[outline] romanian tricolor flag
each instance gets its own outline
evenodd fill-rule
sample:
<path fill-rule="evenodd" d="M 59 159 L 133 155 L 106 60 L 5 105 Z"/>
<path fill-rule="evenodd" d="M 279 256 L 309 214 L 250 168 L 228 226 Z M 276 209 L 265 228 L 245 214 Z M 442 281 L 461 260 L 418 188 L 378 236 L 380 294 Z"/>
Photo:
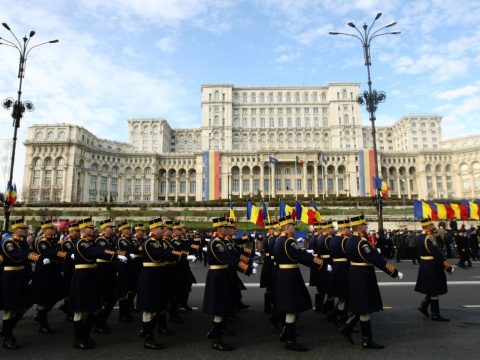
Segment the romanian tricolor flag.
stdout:
<path fill-rule="evenodd" d="M 263 202 L 262 209 L 264 217 L 264 218 L 267 222 L 268 223 L 272 222 L 271 221 L 269 214 L 268 209 L 265 202 Z"/>
<path fill-rule="evenodd" d="M 316 210 L 312 208 L 309 208 L 302 206 L 300 202 L 296 201 L 295 204 L 296 211 L 297 215 L 297 219 L 302 222 L 309 225 L 313 225 L 316 221 L 317 223 L 316 216 Z"/>
<path fill-rule="evenodd" d="M 7 188 L 5 196 L 6 200 L 10 206 L 16 203 L 17 197 L 17 193 L 16 184 L 14 184 L 12 185 L 9 181 Z"/>
<path fill-rule="evenodd" d="M 247 204 L 247 219 L 248 221 L 253 223 L 260 227 L 264 227 L 264 217 L 263 212 L 259 207 L 255 206 L 252 202 L 248 201 Z"/>
<path fill-rule="evenodd" d="M 220 158 L 221 160 L 220 152 L 217 150 L 204 151 L 203 161 L 204 165 L 203 171 L 204 173 L 204 200 L 215 200 L 220 199 L 220 180 L 221 176 L 220 169 Z"/>
<path fill-rule="evenodd" d="M 315 200 L 312 199 L 311 204 L 311 209 L 312 207 L 315 211 L 315 217 L 317 223 L 321 222 L 321 216 L 316 204 Z"/>
<path fill-rule="evenodd" d="M 432 201 L 428 201 L 428 203 L 430 207 L 431 211 L 431 216 L 429 217 L 433 220 L 439 220 L 438 212 L 437 208 L 437 204 L 436 204 Z"/>
<path fill-rule="evenodd" d="M 479 207 L 477 203 L 473 202 L 469 202 L 469 218 L 475 220 L 480 220 L 479 213 L 478 214 L 479 208 Z"/>
<path fill-rule="evenodd" d="M 364 150 L 361 150 L 358 152 L 359 178 L 360 196 L 372 196 L 376 194 L 375 187 L 373 179 L 375 174 L 375 159 L 373 149 L 368 149 Z"/>
<path fill-rule="evenodd" d="M 428 217 L 432 218 L 432 210 L 430 206 L 427 202 L 416 200 L 413 201 L 414 211 L 414 215 L 416 219 L 428 218 Z"/>
<path fill-rule="evenodd" d="M 448 215 L 447 210 L 445 204 L 437 203 L 436 206 L 437 210 L 438 218 L 442 220 L 446 220 L 448 219 Z"/>
<path fill-rule="evenodd" d="M 235 225 L 236 228 L 237 222 L 236 216 L 234 211 L 233 206 L 234 205 L 230 204 L 229 217 L 233 222 Z"/>
<path fill-rule="evenodd" d="M 282 200 L 279 204 L 279 216 L 280 218 L 290 215 L 294 221 L 297 219 L 297 213 L 295 208 L 288 205 L 283 201 Z"/>

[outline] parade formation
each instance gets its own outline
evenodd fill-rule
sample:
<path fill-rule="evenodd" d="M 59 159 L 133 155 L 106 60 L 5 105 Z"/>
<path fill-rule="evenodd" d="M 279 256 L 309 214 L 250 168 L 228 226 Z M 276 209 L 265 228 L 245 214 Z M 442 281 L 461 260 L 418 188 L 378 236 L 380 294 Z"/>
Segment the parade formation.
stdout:
<path fill-rule="evenodd" d="M 4 349 L 14 350 L 21 347 L 14 336 L 15 326 L 35 303 L 39 334 L 55 334 L 48 321 L 50 310 L 63 300 L 59 307 L 73 324 L 73 348 L 78 349 L 91 349 L 97 346 L 90 333 L 111 334 L 109 323 L 112 310 L 118 301 L 120 322 L 134 322 L 132 311 L 142 311 L 142 323 L 137 335 L 143 338 L 144 349 L 161 350 L 165 345 L 156 341 L 155 333 L 170 336 L 174 334 L 167 326 L 167 318 L 172 322 L 182 323 L 180 312 L 193 311 L 188 304 L 189 294 L 196 280 L 189 264 L 202 257 L 208 267 L 202 311 L 212 317 L 212 327 L 204 330 L 213 350 L 230 351 L 234 348 L 223 339 L 225 335 L 232 335 L 227 323 L 247 306 L 242 301 L 242 291 L 246 289 L 238 273 L 248 276 L 257 274 L 257 258 L 262 260 L 260 287 L 265 289 L 264 308 L 286 349 L 293 351 L 308 351 L 307 347 L 297 342 L 296 322 L 300 313 L 314 309 L 336 325 L 340 333 L 353 344 L 352 333 L 359 321 L 363 349 L 383 349 L 373 339 L 370 313 L 382 310 L 383 306 L 375 272 L 375 267 L 394 278 L 402 279 L 402 273 L 384 258 L 379 249 L 368 240 L 367 221 L 363 215 L 333 222 L 329 220 L 314 224 L 308 244 L 299 244 L 295 238 L 295 221 L 288 215 L 265 223 L 266 234 L 257 247 L 248 235 L 237 237 L 235 220 L 226 216 L 212 219 L 213 232 L 208 238 L 197 231 L 188 231 L 181 222 L 154 218 L 147 224 L 130 224 L 125 220 L 115 226 L 111 219 L 100 220 L 97 231 L 91 217 L 69 224 L 68 233 L 60 236 L 51 220 L 42 221 L 40 231 L 35 238 L 28 238 L 28 226 L 23 218 L 11 221 L 11 231 L 3 234 L 1 242 L 1 308 L 3 312 L 2 336 Z M 422 232 L 415 237 L 419 264 L 418 279 L 414 290 L 426 296 L 417 310 L 433 321 L 450 321 L 439 313 L 439 296 L 448 292 L 445 271 L 452 275 L 453 269 L 438 246 L 430 219 L 421 219 Z M 310 268 L 309 284 L 317 290 L 313 304 L 300 269 L 301 264 Z"/>

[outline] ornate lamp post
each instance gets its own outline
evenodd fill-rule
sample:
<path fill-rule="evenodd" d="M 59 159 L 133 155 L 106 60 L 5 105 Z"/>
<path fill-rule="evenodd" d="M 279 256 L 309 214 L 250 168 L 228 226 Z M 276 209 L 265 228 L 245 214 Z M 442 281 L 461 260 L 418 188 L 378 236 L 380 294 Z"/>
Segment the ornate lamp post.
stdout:
<path fill-rule="evenodd" d="M 374 156 L 375 177 L 379 178 L 375 123 L 376 117 L 375 112 L 376 112 L 378 104 L 384 102 L 386 98 L 385 92 L 372 89 L 372 85 L 370 68 L 371 64 L 370 49 L 371 42 L 374 38 L 385 35 L 395 35 L 400 34 L 400 30 L 381 32 L 385 29 L 397 25 L 395 20 L 372 32 L 373 25 L 381 17 L 382 13 L 378 13 L 369 27 L 365 22 L 363 26 L 362 25 L 363 31 L 358 28 L 352 21 L 346 24 L 357 31 L 358 35 L 354 33 L 354 34 L 339 32 L 329 32 L 330 35 L 343 35 L 357 38 L 362 44 L 364 52 L 364 59 L 368 77 L 368 91 L 365 91 L 357 97 L 357 102 L 362 105 L 365 104 L 366 108 L 369 113 L 369 118 L 371 122 L 372 130 L 372 137 Z M 383 234 L 383 218 L 382 199 L 380 190 L 378 188 L 374 197 L 377 210 L 378 222 L 378 231 Z"/>
<path fill-rule="evenodd" d="M 12 98 L 8 98 L 2 101 L 2 106 L 8 110 L 12 109 L 11 115 L 13 119 L 13 123 L 14 131 L 10 167 L 9 178 L 7 188 L 12 187 L 14 165 L 16 145 L 17 135 L 17 131 L 20 126 L 20 121 L 25 111 L 33 111 L 35 106 L 29 101 L 22 102 L 21 98 L 22 92 L 22 84 L 25 72 L 25 68 L 28 55 L 33 49 L 42 45 L 59 42 L 59 40 L 53 40 L 45 42 L 29 47 L 29 43 L 31 39 L 35 34 L 35 31 L 30 31 L 29 36 L 23 36 L 23 44 L 12 31 L 7 23 L 2 23 L 3 27 L 8 30 L 15 40 L 14 42 L 0 37 L 0 45 L 3 45 L 14 48 L 18 51 L 20 56 L 19 63 L 18 77 L 19 79 L 19 86 L 17 94 L 17 101 Z M 4 208 L 4 222 L 3 231 L 7 231 L 9 226 L 10 210 L 11 205 L 7 197 L 5 197 Z"/>

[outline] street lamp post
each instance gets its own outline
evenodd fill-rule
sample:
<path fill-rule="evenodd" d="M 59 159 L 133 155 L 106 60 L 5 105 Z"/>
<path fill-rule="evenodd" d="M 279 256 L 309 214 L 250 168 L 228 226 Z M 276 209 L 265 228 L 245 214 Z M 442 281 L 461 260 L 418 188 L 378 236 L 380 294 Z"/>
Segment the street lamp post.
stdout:
<path fill-rule="evenodd" d="M 3 45 L 14 48 L 18 51 L 20 56 L 19 61 L 19 67 L 18 71 L 19 85 L 16 102 L 13 98 L 8 98 L 2 101 L 2 106 L 8 110 L 12 109 L 11 115 L 13 119 L 13 125 L 14 129 L 10 167 L 9 178 L 7 186 L 7 190 L 12 185 L 15 155 L 18 128 L 20 127 L 20 121 L 25 111 L 33 111 L 35 106 L 29 101 L 22 102 L 21 98 L 22 92 L 22 86 L 27 58 L 31 50 L 42 45 L 53 43 L 56 43 L 60 40 L 53 40 L 45 42 L 29 47 L 29 43 L 31 39 L 35 34 L 35 31 L 30 31 L 29 36 L 23 36 L 23 44 L 12 31 L 7 23 L 2 23 L 3 27 L 8 30 L 15 40 L 15 42 L 0 37 L 0 45 Z M 4 208 L 4 217 L 3 232 L 8 230 L 10 214 L 11 210 L 9 200 L 5 195 Z"/>
<path fill-rule="evenodd" d="M 357 28 L 353 22 L 349 22 L 347 25 L 352 28 L 355 29 L 358 34 L 354 34 L 339 32 L 329 32 L 330 35 L 343 35 L 357 38 L 362 43 L 364 54 L 365 66 L 367 67 L 368 83 L 368 91 L 365 91 L 357 97 L 357 102 L 361 105 L 365 104 L 366 108 L 369 113 L 369 118 L 371 122 L 372 132 L 372 138 L 374 154 L 375 177 L 379 178 L 375 123 L 376 117 L 375 113 L 377 109 L 378 104 L 384 102 L 386 98 L 385 92 L 381 91 L 377 92 L 372 86 L 370 67 L 371 65 L 370 48 L 371 42 L 374 38 L 385 35 L 394 34 L 392 35 L 400 34 L 400 30 L 381 32 L 385 29 L 396 25 L 396 21 L 393 21 L 378 29 L 372 32 L 371 31 L 376 21 L 381 17 L 382 13 L 378 13 L 369 27 L 365 22 L 363 26 L 362 25 L 363 31 Z M 381 191 L 376 189 L 375 199 L 378 221 L 378 229 L 379 233 L 383 233 L 383 215 Z"/>

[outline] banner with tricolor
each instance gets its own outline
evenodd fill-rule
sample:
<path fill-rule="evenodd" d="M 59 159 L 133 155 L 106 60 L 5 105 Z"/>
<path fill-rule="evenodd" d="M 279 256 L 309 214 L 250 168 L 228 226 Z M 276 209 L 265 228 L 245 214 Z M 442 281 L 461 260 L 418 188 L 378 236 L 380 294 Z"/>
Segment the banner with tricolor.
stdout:
<path fill-rule="evenodd" d="M 260 227 L 264 227 L 264 215 L 262 209 L 254 205 L 252 202 L 248 201 L 247 204 L 247 220 L 250 222 L 255 224 Z"/>
<path fill-rule="evenodd" d="M 376 194 L 374 182 L 373 180 L 375 175 L 375 162 L 374 153 L 373 149 L 364 149 L 358 151 L 359 179 L 359 185 L 360 189 L 359 194 L 361 196 L 372 196 Z"/>
<path fill-rule="evenodd" d="M 17 191 L 16 184 L 14 184 L 12 185 L 9 181 L 8 183 L 5 195 L 5 199 L 8 204 L 11 205 L 15 204 L 17 199 Z"/>
<path fill-rule="evenodd" d="M 220 163 L 221 157 L 219 150 L 210 150 L 204 152 L 203 162 L 204 168 L 203 167 L 204 177 L 204 200 L 217 200 L 221 198 L 220 189 L 221 167 Z"/>
<path fill-rule="evenodd" d="M 280 201 L 279 206 L 279 217 L 282 218 L 288 215 L 290 215 L 294 221 L 298 217 L 296 216 L 297 214 L 295 207 L 290 206 L 285 203 L 284 201 Z"/>
<path fill-rule="evenodd" d="M 381 191 L 381 194 L 384 199 L 387 199 L 388 197 L 388 192 L 390 191 L 390 187 L 387 182 L 380 178 L 374 177 L 374 184 L 376 189 Z"/>
<path fill-rule="evenodd" d="M 413 200 L 414 216 L 417 219 L 426 218 L 430 218 L 433 220 L 449 220 L 454 219 L 469 220 L 480 220 L 480 201 L 478 200 L 474 202 L 466 200 L 460 200 L 459 203 L 453 203 L 446 201 L 442 203 L 438 203 L 430 201 Z"/>
<path fill-rule="evenodd" d="M 298 220 L 306 224 L 311 225 L 312 225 L 321 220 L 320 215 L 314 208 L 310 207 L 304 207 L 300 202 L 296 201 L 295 202 L 295 206 L 297 217 Z"/>

